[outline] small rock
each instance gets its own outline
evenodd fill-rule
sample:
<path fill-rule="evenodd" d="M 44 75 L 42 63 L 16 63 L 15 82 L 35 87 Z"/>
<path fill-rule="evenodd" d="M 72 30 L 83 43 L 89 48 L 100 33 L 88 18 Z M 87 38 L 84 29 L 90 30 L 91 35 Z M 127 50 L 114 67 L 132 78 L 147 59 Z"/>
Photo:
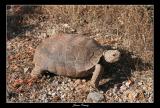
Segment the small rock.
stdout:
<path fill-rule="evenodd" d="M 133 100 L 133 96 L 130 92 L 129 94 L 127 94 L 128 99 Z"/>
<path fill-rule="evenodd" d="M 84 85 L 80 85 L 76 88 L 78 89 L 75 88 L 75 89 L 81 91 L 79 92 L 84 92 L 88 90 L 88 88 Z"/>
<path fill-rule="evenodd" d="M 63 24 L 63 27 L 67 28 L 71 27 L 67 24 Z"/>
<path fill-rule="evenodd" d="M 129 80 L 124 84 L 128 87 L 131 85 L 132 81 L 130 80 Z"/>
<path fill-rule="evenodd" d="M 117 85 L 115 85 L 113 89 L 113 93 L 116 93 L 118 89 L 117 90 Z"/>
<path fill-rule="evenodd" d="M 61 97 L 62 101 L 64 99 L 66 95 L 64 93 Z"/>
<path fill-rule="evenodd" d="M 142 89 L 145 90 L 148 88 L 145 86 L 143 86 Z"/>
<path fill-rule="evenodd" d="M 57 101 L 61 100 L 60 96 L 54 96 L 53 99 L 53 101 L 57 102 Z"/>
<path fill-rule="evenodd" d="M 71 28 L 71 32 L 76 32 L 76 29 Z"/>
<path fill-rule="evenodd" d="M 116 49 L 117 49 L 118 45 L 118 43 L 114 43 L 116 44 L 111 48 Z"/>
<path fill-rule="evenodd" d="M 43 27 L 44 25 L 43 21 L 42 23 L 41 21 L 40 26 Z M 37 26 L 35 29 L 38 28 Z"/>
<path fill-rule="evenodd" d="M 118 98 L 119 103 L 120 102 L 122 102 L 124 101 L 120 98 Z"/>
<path fill-rule="evenodd" d="M 132 57 L 133 59 L 138 57 L 135 55 L 131 55 L 131 59 Z"/>
<path fill-rule="evenodd" d="M 27 72 L 29 68 L 27 67 L 28 68 L 24 68 L 24 73 L 26 73 Z"/>
<path fill-rule="evenodd" d="M 11 34 L 15 35 L 17 33 L 14 32 Z"/>
<path fill-rule="evenodd" d="M 99 92 L 103 94 L 105 92 L 101 91 Z"/>
<path fill-rule="evenodd" d="M 57 87 L 57 91 L 60 91 L 60 87 Z"/>
<path fill-rule="evenodd" d="M 131 101 L 135 100 L 138 94 L 138 92 L 133 90 L 128 90 L 123 94 L 126 94 L 127 98 L 127 100 L 128 98 L 130 102 Z"/>
<path fill-rule="evenodd" d="M 95 92 L 90 92 L 92 93 L 89 93 L 87 97 L 87 101 L 97 103 L 95 102 L 100 102 L 104 100 L 104 98 L 103 94 Z"/>
<path fill-rule="evenodd" d="M 141 86 L 142 84 L 142 82 L 138 82 L 138 85 Z"/>
<path fill-rule="evenodd" d="M 127 87 L 123 85 L 120 87 L 120 91 L 124 91 L 128 88 Z"/>
<path fill-rule="evenodd" d="M 48 103 L 48 99 L 45 99 L 44 102 L 47 103 Z"/>
<path fill-rule="evenodd" d="M 110 91 L 108 95 L 109 96 L 111 97 L 113 95 Z"/>
<path fill-rule="evenodd" d="M 41 100 L 45 100 L 46 98 L 46 94 L 44 94 L 43 96 L 42 94 Z"/>
<path fill-rule="evenodd" d="M 56 94 L 57 93 L 51 93 L 51 94 L 53 98 Z"/>
<path fill-rule="evenodd" d="M 51 36 L 55 34 L 55 29 L 47 29 L 47 35 Z"/>
<path fill-rule="evenodd" d="M 153 103 L 153 97 L 151 95 L 148 100 L 150 103 Z"/>
<path fill-rule="evenodd" d="M 78 78 L 75 82 L 75 86 L 79 85 L 80 83 L 81 85 L 81 80 L 79 79 Z"/>
<path fill-rule="evenodd" d="M 74 84 L 75 83 L 71 82 L 67 84 L 69 85 L 68 86 L 72 88 L 74 88 Z"/>
<path fill-rule="evenodd" d="M 25 34 L 25 36 L 30 36 L 31 33 L 28 31 L 26 31 Z"/>
<path fill-rule="evenodd" d="M 82 83 L 85 83 L 87 81 L 84 79 L 83 78 Z"/>
<path fill-rule="evenodd" d="M 64 90 L 69 91 L 70 91 L 70 87 L 69 89 L 68 87 Z"/>
<path fill-rule="evenodd" d="M 66 84 L 64 83 L 66 82 L 62 82 L 62 85 Z"/>
<path fill-rule="evenodd" d="M 48 95 L 52 95 L 52 92 L 50 91 L 49 90 Z"/>
<path fill-rule="evenodd" d="M 69 89 L 72 91 L 75 89 L 72 87 Z"/>
<path fill-rule="evenodd" d="M 46 78 L 50 78 L 50 75 L 47 75 Z M 48 81 L 49 81 L 49 80 L 48 79 Z"/>
<path fill-rule="evenodd" d="M 71 79 L 68 79 L 68 82 L 71 82 Z"/>
<path fill-rule="evenodd" d="M 46 33 L 41 33 L 41 37 L 44 38 L 46 37 Z"/>

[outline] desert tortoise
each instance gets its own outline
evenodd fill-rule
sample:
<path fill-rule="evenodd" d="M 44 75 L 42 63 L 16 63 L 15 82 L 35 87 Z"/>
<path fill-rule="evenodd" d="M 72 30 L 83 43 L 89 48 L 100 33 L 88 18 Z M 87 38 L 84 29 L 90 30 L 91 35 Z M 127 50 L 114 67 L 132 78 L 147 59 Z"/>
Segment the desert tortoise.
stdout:
<path fill-rule="evenodd" d="M 99 62 L 101 57 L 105 58 L 106 62 L 111 63 L 118 61 L 120 56 L 120 52 L 117 50 L 104 50 L 101 45 L 97 43 L 94 39 L 90 39 L 83 36 L 72 34 L 60 34 L 49 38 L 45 40 L 36 48 L 33 62 L 35 63 L 35 67 L 31 73 L 32 78 L 33 77 L 37 77 L 42 74 L 41 73 L 42 71 L 47 70 L 55 74 L 60 75 L 71 77 L 79 78 L 82 77 L 86 77 L 90 75 L 92 75 L 91 82 L 91 86 L 96 87 L 98 87 L 98 85 L 100 78 L 102 71 L 103 73 L 103 68 Z"/>

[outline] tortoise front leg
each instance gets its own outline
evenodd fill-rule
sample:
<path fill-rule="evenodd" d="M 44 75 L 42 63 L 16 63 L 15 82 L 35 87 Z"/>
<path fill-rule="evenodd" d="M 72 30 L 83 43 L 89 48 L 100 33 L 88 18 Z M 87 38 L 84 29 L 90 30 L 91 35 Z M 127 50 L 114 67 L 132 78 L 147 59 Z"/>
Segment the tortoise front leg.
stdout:
<path fill-rule="evenodd" d="M 99 82 L 101 78 L 102 74 L 104 70 L 104 69 L 100 64 L 96 64 L 95 68 L 95 72 L 94 70 L 91 80 L 91 86 L 95 88 L 98 88 Z"/>

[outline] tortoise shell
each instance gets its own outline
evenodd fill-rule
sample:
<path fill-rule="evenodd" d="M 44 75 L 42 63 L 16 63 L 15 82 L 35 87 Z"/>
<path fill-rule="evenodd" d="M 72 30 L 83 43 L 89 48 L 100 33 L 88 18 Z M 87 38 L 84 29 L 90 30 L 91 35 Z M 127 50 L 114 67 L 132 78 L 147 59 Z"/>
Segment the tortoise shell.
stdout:
<path fill-rule="evenodd" d="M 85 77 L 91 74 L 93 72 L 89 71 L 89 70 L 93 68 L 99 61 L 102 55 L 104 50 L 102 48 L 94 39 L 90 39 L 80 35 L 70 34 L 61 34 L 48 38 L 41 43 L 36 49 L 34 57 L 35 68 L 39 68 L 42 70 L 47 70 L 58 75 L 60 75 L 72 77 Z"/>

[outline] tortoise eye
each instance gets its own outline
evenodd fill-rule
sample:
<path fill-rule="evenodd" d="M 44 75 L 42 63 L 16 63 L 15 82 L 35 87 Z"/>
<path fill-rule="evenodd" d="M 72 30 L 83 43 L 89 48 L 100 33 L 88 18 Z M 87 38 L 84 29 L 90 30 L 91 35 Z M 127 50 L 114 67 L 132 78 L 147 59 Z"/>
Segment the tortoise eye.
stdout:
<path fill-rule="evenodd" d="M 116 56 L 116 54 L 113 54 L 113 56 Z"/>

